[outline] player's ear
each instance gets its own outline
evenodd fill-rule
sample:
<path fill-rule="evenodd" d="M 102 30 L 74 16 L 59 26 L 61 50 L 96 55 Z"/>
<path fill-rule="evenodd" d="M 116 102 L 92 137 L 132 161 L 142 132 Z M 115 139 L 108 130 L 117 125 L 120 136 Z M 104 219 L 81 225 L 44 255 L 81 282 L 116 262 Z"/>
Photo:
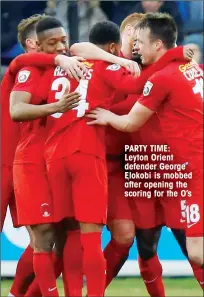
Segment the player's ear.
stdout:
<path fill-rule="evenodd" d="M 36 44 L 36 40 L 35 40 L 31 38 L 27 38 L 25 42 L 27 48 L 34 49 L 36 49 L 37 45 Z"/>
<path fill-rule="evenodd" d="M 131 37 L 133 36 L 135 30 L 133 26 L 131 24 L 127 24 L 125 27 L 125 29 L 127 33 L 128 36 Z"/>
<path fill-rule="evenodd" d="M 155 41 L 155 45 L 156 51 L 158 51 L 162 48 L 163 44 L 163 42 L 159 39 Z"/>
<path fill-rule="evenodd" d="M 114 55 L 115 55 L 116 49 L 115 43 L 110 43 L 109 46 L 109 52 Z"/>

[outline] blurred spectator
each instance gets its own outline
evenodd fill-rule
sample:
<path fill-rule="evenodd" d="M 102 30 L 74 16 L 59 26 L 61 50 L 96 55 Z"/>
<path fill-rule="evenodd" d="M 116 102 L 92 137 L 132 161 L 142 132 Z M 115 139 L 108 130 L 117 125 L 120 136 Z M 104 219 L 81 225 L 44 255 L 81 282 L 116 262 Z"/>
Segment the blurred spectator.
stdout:
<path fill-rule="evenodd" d="M 39 13 L 43 13 L 46 6 L 46 1 L 1 1 L 1 51 L 4 52 L 9 50 L 13 48 L 17 43 L 17 26 L 21 19 L 26 18 L 34 14 Z"/>
<path fill-rule="evenodd" d="M 23 17 L 23 9 L 25 5 L 23 1 L 18 2 L 14 1 L 2 1 L 1 4 L 1 51 L 4 52 L 14 46 L 17 42 L 17 26 L 20 21 Z"/>
<path fill-rule="evenodd" d="M 145 13 L 149 12 L 153 12 L 153 13 L 157 12 L 168 13 L 173 16 L 177 24 L 178 28 L 178 42 L 176 43 L 180 44 L 182 43 L 184 38 L 183 31 L 183 21 L 182 17 L 178 8 L 177 1 L 149 1 L 143 0 L 136 4 L 135 8 L 135 12 Z"/>
<path fill-rule="evenodd" d="M 107 17 L 100 7 L 99 2 L 99 0 L 78 0 L 77 3 L 78 3 L 77 7 L 78 13 L 78 19 L 77 17 L 77 13 L 74 20 L 75 21 L 73 25 L 74 25 L 76 28 L 78 24 L 79 32 L 78 30 L 79 36 L 79 41 L 87 41 L 88 39 L 89 34 L 90 30 L 95 23 L 99 21 L 102 21 L 107 20 Z M 69 33 L 70 26 L 68 20 L 68 14 L 70 18 L 71 17 L 72 17 L 74 3 L 70 1 L 54 0 L 50 0 L 51 2 L 55 1 L 56 7 L 56 17 L 58 17 L 62 22 L 65 27 L 68 31 Z M 71 4 L 72 8 L 69 12 L 69 7 Z M 75 11 L 76 13 L 76 7 L 74 7 Z M 74 40 L 75 42 L 78 40 Z"/>
<path fill-rule="evenodd" d="M 100 5 L 103 10 L 106 14 L 109 19 L 110 20 L 114 22 L 118 25 L 120 25 L 125 18 L 130 14 L 134 12 L 135 6 L 135 1 L 100 1 Z"/>

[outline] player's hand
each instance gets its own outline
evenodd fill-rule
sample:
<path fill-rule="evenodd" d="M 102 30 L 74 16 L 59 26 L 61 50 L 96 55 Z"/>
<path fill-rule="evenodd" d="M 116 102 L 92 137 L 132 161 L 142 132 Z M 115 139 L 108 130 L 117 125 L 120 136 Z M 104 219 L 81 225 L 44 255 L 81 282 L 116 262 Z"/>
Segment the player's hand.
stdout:
<path fill-rule="evenodd" d="M 70 78 L 75 78 L 78 82 L 80 79 L 84 79 L 84 73 L 88 72 L 86 66 L 82 63 L 80 63 L 86 60 L 84 58 L 75 56 L 76 57 L 68 57 L 64 55 L 57 55 L 55 59 L 57 65 L 60 66 L 63 70 L 67 72 Z"/>
<path fill-rule="evenodd" d="M 56 103 L 57 107 L 57 112 L 63 113 L 76 107 L 79 105 L 79 102 L 81 98 L 81 94 L 77 93 L 79 92 L 67 93 L 65 90 L 65 92 L 61 99 Z"/>
<path fill-rule="evenodd" d="M 85 116 L 91 119 L 93 119 L 94 120 L 86 123 L 89 125 L 101 125 L 105 126 L 108 125 L 112 114 L 113 113 L 105 109 L 101 108 L 97 108 L 92 110 Z"/>
<path fill-rule="evenodd" d="M 186 44 L 183 48 L 183 53 L 184 57 L 186 60 L 190 60 L 191 61 L 192 60 L 194 55 L 194 51 L 187 45 Z"/>
<path fill-rule="evenodd" d="M 141 71 L 140 67 L 138 63 L 124 58 L 119 58 L 118 56 L 118 60 L 117 63 L 126 69 L 133 75 L 137 77 L 139 77 L 141 73 Z"/>

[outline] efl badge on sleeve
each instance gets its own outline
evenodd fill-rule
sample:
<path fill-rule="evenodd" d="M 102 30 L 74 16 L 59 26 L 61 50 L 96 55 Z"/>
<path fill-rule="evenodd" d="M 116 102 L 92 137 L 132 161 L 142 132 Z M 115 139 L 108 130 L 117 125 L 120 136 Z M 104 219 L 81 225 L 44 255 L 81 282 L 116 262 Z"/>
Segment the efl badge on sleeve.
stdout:
<path fill-rule="evenodd" d="M 120 69 L 122 67 L 118 64 L 114 64 L 110 65 L 105 69 L 109 70 L 116 71 Z"/>
<path fill-rule="evenodd" d="M 30 75 L 30 71 L 24 70 L 23 70 L 19 72 L 18 77 L 18 81 L 19 83 L 23 83 L 27 81 Z"/>
<path fill-rule="evenodd" d="M 143 90 L 143 94 L 144 96 L 148 96 L 149 95 L 151 90 L 153 86 L 153 84 L 149 81 L 147 81 L 145 85 Z"/>

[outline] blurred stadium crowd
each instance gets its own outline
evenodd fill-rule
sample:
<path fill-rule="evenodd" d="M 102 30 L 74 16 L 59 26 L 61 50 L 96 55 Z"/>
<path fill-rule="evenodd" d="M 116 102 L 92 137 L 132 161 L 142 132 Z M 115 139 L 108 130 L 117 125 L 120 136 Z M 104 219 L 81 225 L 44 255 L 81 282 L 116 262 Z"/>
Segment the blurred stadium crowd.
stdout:
<path fill-rule="evenodd" d="M 175 19 L 177 23 L 179 32 L 178 40 L 178 44 L 191 44 L 195 53 L 195 60 L 199 63 L 203 64 L 203 36 L 204 32 L 203 25 L 203 1 L 144 1 L 111 1 L 89 0 L 78 0 L 74 1 L 64 0 L 32 1 L 9 1 L 3 0 L 1 3 L 1 41 L 2 65 L 7 65 L 14 57 L 23 52 L 17 42 L 17 26 L 21 19 L 26 18 L 37 13 L 45 13 L 52 16 L 55 16 L 61 20 L 68 31 L 70 36 L 70 44 L 80 41 L 87 41 L 90 29 L 96 22 L 108 19 L 120 25 L 123 19 L 128 15 L 134 12 L 166 12 L 172 15 Z"/>

